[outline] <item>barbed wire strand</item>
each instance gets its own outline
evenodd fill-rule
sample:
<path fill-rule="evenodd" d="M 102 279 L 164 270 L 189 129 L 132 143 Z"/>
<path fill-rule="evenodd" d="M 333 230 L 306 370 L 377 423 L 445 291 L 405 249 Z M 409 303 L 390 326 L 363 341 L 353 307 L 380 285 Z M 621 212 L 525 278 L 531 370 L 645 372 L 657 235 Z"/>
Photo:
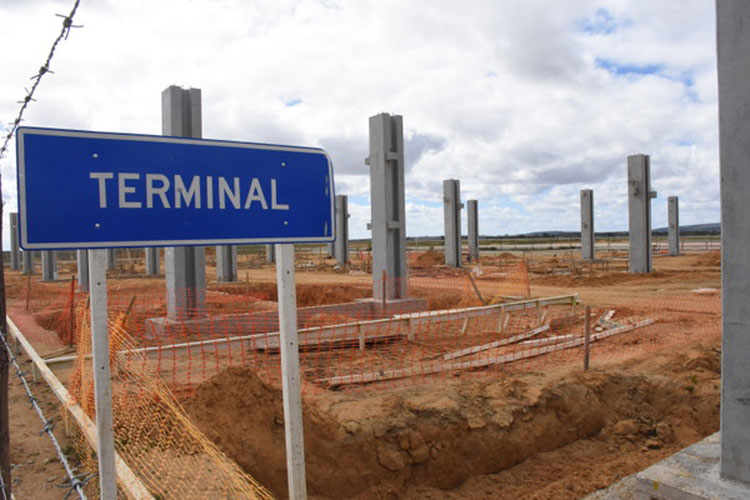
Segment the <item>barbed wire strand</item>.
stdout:
<path fill-rule="evenodd" d="M 81 0 L 75 0 L 73 7 L 67 16 L 59 14 L 55 15 L 63 18 L 61 31 L 55 39 L 45 61 L 40 68 L 37 74 L 30 78 L 34 81 L 30 89 L 26 89 L 26 94 L 22 100 L 17 102 L 21 104 L 16 117 L 11 123 L 0 149 L 0 159 L 4 158 L 8 150 L 10 142 L 19 127 L 29 103 L 35 100 L 34 95 L 43 77 L 48 73 L 53 73 L 50 68 L 51 63 L 58 45 L 63 40 L 67 40 L 71 28 L 79 28 L 83 25 L 74 25 L 73 20 Z M 42 433 L 47 433 L 52 440 L 53 444 L 70 480 L 70 488 L 65 498 L 67 499 L 74 490 L 82 500 L 86 499 L 83 489 L 84 484 L 93 476 L 77 476 L 73 471 L 63 453 L 52 431 L 53 423 L 46 419 L 33 394 L 6 340 L 5 332 L 0 332 L 0 337 L 4 347 L 8 352 L 17 374 L 23 384 L 29 399 L 43 423 Z M 2 494 L 3 500 L 7 500 L 4 481 L 0 473 L 0 490 Z"/>
<path fill-rule="evenodd" d="M 13 352 L 8 343 L 4 332 L 0 332 L 0 339 L 3 345 L 2 347 L 6 349 L 15 368 L 16 373 L 25 389 L 27 397 L 43 423 L 43 428 L 40 434 L 47 433 L 51 440 L 55 448 L 60 461 L 64 467 L 70 483 L 63 486 L 70 488 L 68 494 L 64 497 L 67 498 L 74 490 L 82 500 L 86 500 L 86 496 L 83 490 L 84 485 L 94 476 L 89 474 L 81 475 L 76 475 L 66 458 L 53 432 L 54 423 L 46 418 L 38 404 L 38 400 L 34 396 Z M 3 496 L 5 496 L 3 488 Z"/>
<path fill-rule="evenodd" d="M 7 500 L 6 489 L 2 473 L 0 473 L 0 491 L 2 492 L 2 496 L 3 500 Z"/>
<path fill-rule="evenodd" d="M 43 77 L 48 73 L 53 73 L 50 68 L 50 65 L 58 45 L 62 40 L 67 40 L 69 33 L 72 28 L 79 28 L 83 25 L 73 25 L 73 19 L 79 6 L 80 0 L 76 0 L 70 12 L 67 16 L 60 14 L 55 14 L 63 19 L 61 31 L 54 41 L 46 59 L 36 75 L 30 78 L 34 81 L 30 89 L 26 89 L 26 94 L 22 100 L 17 102 L 21 105 L 16 117 L 10 124 L 10 128 L 5 136 L 3 144 L 0 150 L 0 160 L 4 157 L 7 152 L 11 140 L 19 126 L 23 118 L 23 114 L 31 101 L 36 101 L 33 97 Z"/>

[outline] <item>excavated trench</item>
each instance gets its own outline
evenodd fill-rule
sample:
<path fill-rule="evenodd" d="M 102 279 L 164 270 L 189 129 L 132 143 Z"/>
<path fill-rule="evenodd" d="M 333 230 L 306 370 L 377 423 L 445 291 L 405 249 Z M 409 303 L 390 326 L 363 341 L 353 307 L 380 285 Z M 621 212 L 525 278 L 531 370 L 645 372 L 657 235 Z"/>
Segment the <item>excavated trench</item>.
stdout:
<path fill-rule="evenodd" d="M 407 493 L 417 487 L 453 490 L 470 478 L 506 470 L 534 455 L 560 449 L 582 440 L 604 441 L 613 453 L 635 453 L 632 464 L 638 470 L 645 465 L 638 454 L 645 451 L 678 449 L 718 429 L 719 393 L 719 356 L 716 347 L 704 346 L 677 350 L 645 360 L 632 360 L 613 367 L 583 372 L 507 375 L 501 378 L 370 392 L 361 391 L 309 395 L 305 397 L 304 418 L 308 491 L 315 498 L 417 498 Z M 241 466 L 280 497 L 286 497 L 286 480 L 281 392 L 264 384 L 249 368 L 232 368 L 205 382 L 184 405 L 201 430 Z M 587 491 L 584 484 L 570 498 Z M 481 498 L 467 493 L 455 498 Z M 592 480 L 589 492 L 599 486 Z"/>

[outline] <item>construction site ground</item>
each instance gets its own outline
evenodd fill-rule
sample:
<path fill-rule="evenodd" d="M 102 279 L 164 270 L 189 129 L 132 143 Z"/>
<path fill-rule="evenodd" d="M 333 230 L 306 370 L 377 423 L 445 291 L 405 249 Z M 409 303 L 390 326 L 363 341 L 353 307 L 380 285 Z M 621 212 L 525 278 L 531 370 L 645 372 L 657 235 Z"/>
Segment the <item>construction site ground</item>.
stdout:
<path fill-rule="evenodd" d="M 473 499 L 488 498 L 579 499 L 645 467 L 719 430 L 720 340 L 718 336 L 688 337 L 682 342 L 677 335 L 668 345 L 631 346 L 620 344 L 604 358 L 593 352 L 591 370 L 583 372 L 582 360 L 515 373 L 510 370 L 488 378 L 462 377 L 374 391 L 318 391 L 304 395 L 304 412 L 308 489 L 311 498 L 408 499 Z M 233 367 L 204 382 L 180 402 L 204 434 L 276 496 L 286 496 L 283 417 L 280 390 L 267 384 L 250 368 Z M 654 272 L 648 275 L 627 275 L 622 264 L 623 255 L 611 253 L 607 267 L 581 264 L 573 253 L 535 252 L 529 280 L 531 296 L 544 297 L 578 293 L 584 303 L 607 305 L 720 288 L 719 252 L 654 258 Z M 63 498 L 68 491 L 57 487 L 64 475 L 46 436 L 38 436 L 41 425 L 13 377 L 11 391 L 11 447 L 16 498 Z M 346 272 L 315 264 L 297 270 L 298 298 L 300 306 L 351 300 L 366 295 L 372 276 L 357 270 Z M 67 345 L 37 322 L 41 316 L 25 311 L 21 295 L 27 277 L 7 270 L 9 314 L 42 356 L 64 353 Z M 270 265 L 240 269 L 240 283 L 221 285 L 267 295 L 269 302 L 274 298 L 275 269 Z M 109 289 L 163 291 L 164 279 L 127 277 L 141 270 L 132 266 L 109 279 Z M 59 420 L 59 404 L 41 380 L 31 387 L 45 409 Z M 437 266 L 414 266 L 412 274 L 436 279 L 455 271 Z M 719 313 L 696 312 L 695 322 L 720 323 Z M 72 451 L 61 425 L 55 430 L 67 452 Z M 72 269 L 62 268 L 61 279 L 69 276 Z M 487 256 L 487 265 L 504 256 Z M 208 281 L 215 277 L 215 271 L 209 268 Z M 61 294 L 69 284 L 59 283 Z"/>

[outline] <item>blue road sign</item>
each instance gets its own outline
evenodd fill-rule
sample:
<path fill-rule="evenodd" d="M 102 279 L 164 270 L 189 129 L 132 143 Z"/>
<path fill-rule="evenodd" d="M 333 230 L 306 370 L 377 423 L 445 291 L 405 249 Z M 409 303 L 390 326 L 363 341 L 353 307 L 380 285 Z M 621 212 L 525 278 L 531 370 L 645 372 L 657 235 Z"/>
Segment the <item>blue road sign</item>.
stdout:
<path fill-rule="evenodd" d="M 20 127 L 17 134 L 20 243 L 24 249 L 100 248 L 115 247 L 314 242 L 334 241 L 334 211 L 333 170 L 327 154 L 322 149 L 211 140 Z"/>

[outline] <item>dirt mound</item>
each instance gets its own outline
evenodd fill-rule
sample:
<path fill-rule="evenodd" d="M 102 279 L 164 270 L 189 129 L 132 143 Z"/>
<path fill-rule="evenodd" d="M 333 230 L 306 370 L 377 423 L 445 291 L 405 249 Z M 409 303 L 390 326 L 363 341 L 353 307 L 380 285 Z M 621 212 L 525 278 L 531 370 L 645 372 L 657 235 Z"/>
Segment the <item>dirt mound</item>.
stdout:
<path fill-rule="evenodd" d="M 444 253 L 431 249 L 426 251 L 421 254 L 416 258 L 412 267 L 425 268 L 443 264 L 445 263 Z"/>
<path fill-rule="evenodd" d="M 183 403 L 186 410 L 205 435 L 231 456 L 237 463 L 279 496 L 287 496 L 285 456 L 284 425 L 281 391 L 267 385 L 251 370 L 242 368 L 230 368 L 200 386 L 193 397 Z M 339 457 L 329 450 L 336 440 L 335 430 L 318 415 L 316 410 L 305 405 L 304 414 L 305 443 L 307 456 L 308 484 L 313 491 L 332 489 L 327 483 L 335 479 Z M 342 457 L 342 463 L 352 463 L 354 456 Z"/>
<path fill-rule="evenodd" d="M 481 382 L 476 381 L 384 391 L 378 394 L 343 393 L 308 396 L 304 408 L 306 460 L 310 494 L 325 498 L 457 498 L 579 498 L 718 429 L 719 396 L 716 348 L 674 350 L 664 356 L 664 363 L 654 364 L 653 360 L 585 373 L 528 374 Z M 267 386 L 249 369 L 229 369 L 203 384 L 184 406 L 199 427 L 230 456 L 279 496 L 286 494 L 283 421 L 280 391 Z M 557 454 L 550 474 L 537 474 L 533 481 L 523 469 L 514 477 L 513 466 L 527 459 L 542 460 L 545 454 Z M 582 469 L 574 464 L 585 455 L 594 466 L 585 476 L 569 480 Z M 509 477 L 488 490 L 487 474 Z M 558 479 L 557 488 L 545 489 Z M 456 489 L 449 495 L 441 490 Z M 591 459 L 594 452 L 602 459 Z"/>
<path fill-rule="evenodd" d="M 695 265 L 701 266 L 720 267 L 721 263 L 721 254 L 720 250 L 715 250 L 697 256 L 694 261 Z"/>

